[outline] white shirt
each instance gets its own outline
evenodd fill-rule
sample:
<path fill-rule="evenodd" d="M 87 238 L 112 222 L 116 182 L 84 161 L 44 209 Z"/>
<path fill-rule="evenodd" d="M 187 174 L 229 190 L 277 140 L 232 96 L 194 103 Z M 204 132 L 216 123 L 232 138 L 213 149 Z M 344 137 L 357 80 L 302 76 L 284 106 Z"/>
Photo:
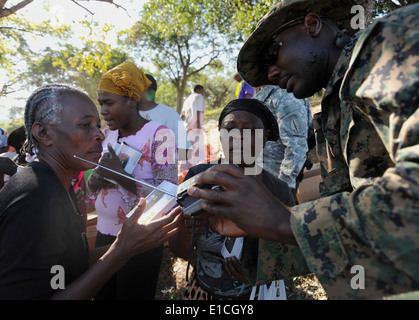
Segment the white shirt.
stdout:
<path fill-rule="evenodd" d="M 174 108 L 162 104 L 158 104 L 157 106 L 152 109 L 145 111 L 140 110 L 140 115 L 147 120 L 151 120 L 166 126 L 174 133 L 177 147 L 179 149 L 190 149 L 191 145 L 186 133 L 185 127 L 179 115 Z"/>
<path fill-rule="evenodd" d="M 198 119 L 198 111 L 201 111 L 199 120 L 202 128 L 203 122 L 204 114 L 206 110 L 204 102 L 204 96 L 198 93 L 193 93 L 188 97 L 184 103 L 182 111 L 182 115 L 186 116 L 185 117 L 186 130 L 189 131 L 193 129 L 197 129 Z"/>

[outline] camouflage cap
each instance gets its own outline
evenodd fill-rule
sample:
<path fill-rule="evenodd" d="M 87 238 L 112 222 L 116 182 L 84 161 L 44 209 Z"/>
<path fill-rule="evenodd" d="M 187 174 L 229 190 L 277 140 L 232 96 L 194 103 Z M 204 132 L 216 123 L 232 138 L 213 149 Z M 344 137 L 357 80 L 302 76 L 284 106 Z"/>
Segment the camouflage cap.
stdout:
<path fill-rule="evenodd" d="M 257 87 L 268 84 L 276 84 L 270 82 L 267 77 L 267 73 L 263 67 L 263 55 L 269 40 L 277 33 L 280 27 L 292 21 L 300 20 L 310 13 L 315 13 L 322 17 L 326 17 L 335 22 L 340 29 L 346 29 L 350 35 L 354 34 L 356 30 L 352 29 L 350 24 L 352 17 L 351 8 L 358 3 L 354 0 L 282 0 L 270 11 L 259 22 L 255 30 L 244 44 L 240 51 L 237 62 L 237 68 L 243 79 L 253 87 Z"/>

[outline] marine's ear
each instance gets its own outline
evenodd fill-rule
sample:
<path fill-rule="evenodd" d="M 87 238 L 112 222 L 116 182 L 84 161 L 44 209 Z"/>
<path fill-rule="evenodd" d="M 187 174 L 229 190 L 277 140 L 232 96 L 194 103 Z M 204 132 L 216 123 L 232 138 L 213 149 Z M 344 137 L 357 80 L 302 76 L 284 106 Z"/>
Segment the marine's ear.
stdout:
<path fill-rule="evenodd" d="M 322 21 L 320 17 L 316 14 L 312 13 L 308 13 L 310 14 L 307 14 L 304 20 L 304 25 L 310 36 L 314 37 L 318 36 L 322 28 Z"/>

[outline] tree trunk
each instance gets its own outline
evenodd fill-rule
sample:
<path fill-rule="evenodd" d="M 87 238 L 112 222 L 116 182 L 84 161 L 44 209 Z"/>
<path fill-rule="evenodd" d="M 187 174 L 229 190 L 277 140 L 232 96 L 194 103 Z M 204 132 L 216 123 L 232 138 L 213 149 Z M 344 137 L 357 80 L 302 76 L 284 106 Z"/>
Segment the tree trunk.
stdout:
<path fill-rule="evenodd" d="M 176 106 L 176 111 L 180 114 L 182 110 L 184 97 L 186 87 L 189 76 L 187 73 L 188 67 L 190 66 L 184 66 L 183 69 L 183 76 L 181 80 L 178 82 L 180 82 L 180 86 L 177 86 L 177 94 L 178 92 Z"/>
<path fill-rule="evenodd" d="M 376 0 L 357 0 L 356 2 L 364 8 L 365 18 L 365 29 L 370 24 L 374 11 L 374 9 L 376 4 Z"/>
<path fill-rule="evenodd" d="M 177 90 L 178 96 L 177 94 L 176 109 L 179 115 L 181 113 L 183 105 L 183 100 L 184 96 L 185 88 L 178 88 Z"/>

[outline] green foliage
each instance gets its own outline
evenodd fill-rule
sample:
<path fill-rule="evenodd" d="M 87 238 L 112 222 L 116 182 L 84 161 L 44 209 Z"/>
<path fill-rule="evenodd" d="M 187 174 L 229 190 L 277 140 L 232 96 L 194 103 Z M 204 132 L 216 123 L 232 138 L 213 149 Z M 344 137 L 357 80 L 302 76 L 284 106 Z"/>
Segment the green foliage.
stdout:
<path fill-rule="evenodd" d="M 204 97 L 207 109 L 207 112 L 212 109 L 217 109 L 221 107 L 223 108 L 230 101 L 235 98 L 235 94 L 236 88 L 238 83 L 233 79 L 233 75 L 227 76 L 219 75 L 216 73 L 205 71 L 193 77 L 193 83 L 196 84 L 201 83 L 205 83 L 205 95 Z"/>
<path fill-rule="evenodd" d="M 211 68 L 215 72 L 223 68 L 222 57 L 232 53 L 234 42 L 227 31 L 231 27 L 231 12 L 223 6 L 232 2 L 219 0 L 212 1 L 160 0 L 151 0 L 145 4 L 139 20 L 132 29 L 124 32 L 124 43 L 132 48 L 136 48 L 135 53 L 144 61 L 152 64 L 163 77 L 170 80 L 177 90 L 176 108 L 179 112 L 183 103 L 183 98 L 188 86 L 188 80 L 205 69 Z"/>
<path fill-rule="evenodd" d="M 113 49 L 108 45 L 102 42 L 87 41 L 81 49 L 69 44 L 64 45 L 60 50 L 55 50 L 49 47 L 45 48 L 41 53 L 38 58 L 35 58 L 28 62 L 28 71 L 24 74 L 28 85 L 36 87 L 46 83 L 58 82 L 69 83 L 76 85 L 86 90 L 94 100 L 97 94 L 97 86 L 101 75 L 113 67 L 129 59 L 129 56 L 124 52 L 118 49 Z"/>
<path fill-rule="evenodd" d="M 218 120 L 221 113 L 225 106 L 222 106 L 220 107 L 207 110 L 206 111 L 204 115 L 204 121 L 214 120 Z"/>
<path fill-rule="evenodd" d="M 419 0 L 398 0 L 395 2 L 391 0 L 376 0 L 376 3 L 374 12 L 373 17 L 376 17 L 390 12 L 401 7 L 419 2 Z"/>
<path fill-rule="evenodd" d="M 64 82 L 74 84 L 86 89 L 95 101 L 97 84 L 101 74 L 116 65 L 126 60 L 136 61 L 141 69 L 151 69 L 159 84 L 156 101 L 175 107 L 179 111 L 185 97 L 190 94 L 195 83 L 202 83 L 206 89 L 206 104 L 208 108 L 219 109 L 234 97 L 235 82 L 230 79 L 232 75 L 225 76 L 226 70 L 234 74 L 237 50 L 256 27 L 258 21 L 276 4 L 277 0 L 150 0 L 144 6 L 134 27 L 120 33 L 121 46 L 113 49 L 105 40 L 113 26 L 106 24 L 101 28 L 97 22 L 87 21 L 82 22 L 86 32 L 76 40 L 82 44 L 77 45 L 72 40 L 76 38 L 69 26 L 59 24 L 49 20 L 37 23 L 28 20 L 18 12 L 7 17 L 0 18 L 0 68 L 7 74 L 7 83 L 0 83 L 0 97 L 21 88 L 29 88 L 50 82 Z M 364 0 L 375 2 L 375 11 L 373 17 L 389 12 L 401 6 L 419 2 L 419 0 Z M 32 38 L 41 39 L 53 39 L 54 46 L 44 48 L 39 52 L 34 52 L 29 43 Z M 21 111 L 16 108 L 14 110 L 15 116 Z"/>
<path fill-rule="evenodd" d="M 260 1 L 254 0 L 241 0 L 243 1 L 237 0 L 236 3 L 236 7 L 232 18 L 234 22 L 232 26 L 234 32 L 240 33 L 240 40 L 243 41 L 253 32 L 257 25 L 257 24 L 263 17 L 279 0 L 264 0 Z"/>
<path fill-rule="evenodd" d="M 38 23 L 34 23 L 26 19 L 18 13 L 0 19 L 0 68 L 5 71 L 9 81 L 5 83 L 0 83 L 1 88 L 0 95 L 5 95 L 10 92 L 15 90 L 14 86 L 22 80 L 21 73 L 26 66 L 25 62 L 30 60 L 36 53 L 32 51 L 28 43 L 31 38 L 37 37 L 41 38 L 48 37 L 53 37 L 58 41 L 67 41 L 71 35 L 70 28 L 64 25 L 58 26 L 53 26 L 49 20 Z"/>
<path fill-rule="evenodd" d="M 56 21 L 47 20 L 37 23 L 28 20 L 18 12 L 7 17 L 0 18 L 0 68 L 6 71 L 7 83 L 0 83 L 1 95 L 5 95 L 24 87 L 29 89 L 46 83 L 57 82 L 64 82 L 78 85 L 90 93 L 94 99 L 96 95 L 97 83 L 101 74 L 124 61 L 130 59 L 129 55 L 118 48 L 112 48 L 106 41 L 107 35 L 114 26 L 107 24 L 100 26 L 96 21 L 82 21 L 83 33 L 80 37 L 76 37 L 69 26 L 61 24 Z M 31 39 L 38 41 L 48 40 L 48 46 L 36 52 L 29 45 Z M 92 39 L 101 39 L 101 41 Z"/>
<path fill-rule="evenodd" d="M 0 127 L 4 129 L 9 133 L 25 124 L 22 118 L 18 119 L 12 119 L 5 123 L 4 122 L 0 123 Z"/>
<path fill-rule="evenodd" d="M 153 76 L 156 80 L 158 85 L 155 99 L 156 103 L 161 103 L 167 105 L 167 106 L 176 107 L 177 91 L 174 85 L 167 79 L 165 79 L 158 74 L 153 74 Z"/>

